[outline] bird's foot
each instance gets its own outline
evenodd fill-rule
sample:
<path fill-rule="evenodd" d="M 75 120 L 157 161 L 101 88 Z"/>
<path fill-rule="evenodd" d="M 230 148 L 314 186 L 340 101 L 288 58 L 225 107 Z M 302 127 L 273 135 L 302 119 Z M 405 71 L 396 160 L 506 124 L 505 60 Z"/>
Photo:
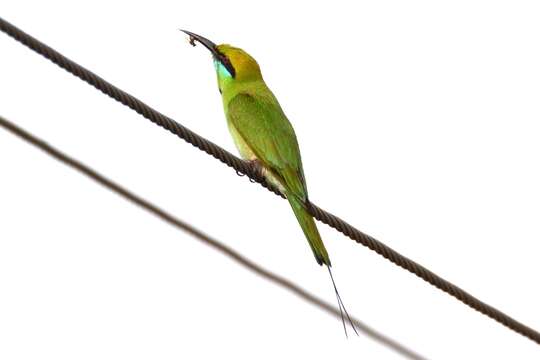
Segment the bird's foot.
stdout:
<path fill-rule="evenodd" d="M 247 161 L 250 167 L 256 175 L 257 176 L 261 179 L 264 179 L 264 169 L 262 163 L 257 159 L 252 159 Z M 254 180 L 250 178 L 251 183 L 252 182 L 256 182 Z"/>

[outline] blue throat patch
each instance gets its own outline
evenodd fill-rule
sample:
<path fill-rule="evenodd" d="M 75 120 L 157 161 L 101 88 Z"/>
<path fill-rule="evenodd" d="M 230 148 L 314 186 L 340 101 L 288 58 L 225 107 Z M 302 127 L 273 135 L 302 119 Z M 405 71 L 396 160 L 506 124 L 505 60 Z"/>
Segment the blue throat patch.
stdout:
<path fill-rule="evenodd" d="M 220 77 L 223 77 L 232 78 L 232 75 L 227 69 L 219 60 L 215 59 L 214 60 L 214 64 L 218 73 L 219 73 Z"/>

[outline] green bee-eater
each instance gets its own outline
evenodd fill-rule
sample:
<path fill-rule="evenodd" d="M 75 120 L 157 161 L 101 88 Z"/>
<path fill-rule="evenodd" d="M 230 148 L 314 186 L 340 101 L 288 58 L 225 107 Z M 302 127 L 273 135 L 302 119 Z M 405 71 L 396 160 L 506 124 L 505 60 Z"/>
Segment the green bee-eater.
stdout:
<path fill-rule="evenodd" d="M 182 30 L 189 35 L 191 44 L 195 45 L 194 41 L 198 41 L 212 53 L 217 74 L 218 84 L 229 129 L 241 157 L 249 161 L 261 171 L 266 181 L 273 185 L 287 198 L 306 237 L 318 264 L 327 266 L 333 283 L 330 259 L 312 216 L 307 209 L 308 195 L 297 138 L 291 124 L 285 115 L 278 101 L 264 81 L 258 64 L 255 59 L 243 50 L 226 44 L 217 45 L 203 37 L 188 31 Z M 343 305 L 334 285 L 340 309 Z"/>

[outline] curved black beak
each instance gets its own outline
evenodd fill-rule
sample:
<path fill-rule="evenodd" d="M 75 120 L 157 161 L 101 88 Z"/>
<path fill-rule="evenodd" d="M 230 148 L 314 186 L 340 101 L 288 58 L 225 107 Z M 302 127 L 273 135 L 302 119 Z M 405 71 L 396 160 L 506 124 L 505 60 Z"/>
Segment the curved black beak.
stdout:
<path fill-rule="evenodd" d="M 217 49 L 217 45 L 208 39 L 204 37 L 194 33 L 186 30 L 181 29 L 179 30 L 185 33 L 189 36 L 189 41 L 192 46 L 196 46 L 195 41 L 199 42 L 201 44 L 209 50 L 212 54 L 215 59 L 221 62 L 233 77 L 235 77 L 235 70 L 231 63 L 229 59 Z"/>
<path fill-rule="evenodd" d="M 179 30 L 185 33 L 189 36 L 190 45 L 195 46 L 195 41 L 196 41 L 200 43 L 204 46 L 216 57 L 220 56 L 219 52 L 217 50 L 217 45 L 208 39 L 204 37 L 186 30 L 181 29 Z"/>

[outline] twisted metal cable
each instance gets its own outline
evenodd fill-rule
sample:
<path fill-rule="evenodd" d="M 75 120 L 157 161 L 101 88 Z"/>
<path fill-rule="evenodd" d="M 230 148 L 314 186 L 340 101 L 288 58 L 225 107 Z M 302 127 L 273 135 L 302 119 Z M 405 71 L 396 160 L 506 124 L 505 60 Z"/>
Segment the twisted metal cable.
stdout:
<path fill-rule="evenodd" d="M 189 143 L 231 167 L 239 173 L 244 174 L 276 194 L 283 197 L 278 191 L 267 184 L 258 172 L 247 163 L 210 141 L 204 138 L 147 105 L 138 99 L 120 89 L 88 70 L 1 18 L 0 19 L 0 30 L 4 32 L 13 38 L 104 93 L 140 114 L 157 125 L 162 127 Z M 474 309 L 502 324 L 540 345 L 540 333 L 476 298 L 457 286 L 442 278 L 421 265 L 406 257 L 370 236 L 355 228 L 341 219 L 310 203 L 309 210 L 315 218 L 337 230 L 357 242 L 367 247 L 397 265 L 416 275 L 430 284 L 447 293 Z"/>

